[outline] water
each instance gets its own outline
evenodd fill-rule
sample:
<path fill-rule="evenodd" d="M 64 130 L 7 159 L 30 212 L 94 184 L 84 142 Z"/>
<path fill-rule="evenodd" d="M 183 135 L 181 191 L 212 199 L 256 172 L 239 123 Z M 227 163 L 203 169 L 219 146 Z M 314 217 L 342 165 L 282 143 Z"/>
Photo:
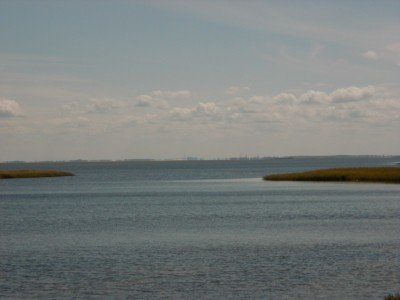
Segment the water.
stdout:
<path fill-rule="evenodd" d="M 12 164 L 0 164 L 0 168 L 50 168 L 75 172 L 76 177 L 9 180 L 0 180 L 0 298 L 239 298 L 302 299 L 381 299 L 388 293 L 399 292 L 400 280 L 400 186 L 392 184 L 264 182 L 259 178 L 268 173 L 296 171 L 326 167 L 392 165 L 400 161 L 400 157 L 333 157 L 329 158 L 301 158 L 248 161 L 127 162 Z"/>

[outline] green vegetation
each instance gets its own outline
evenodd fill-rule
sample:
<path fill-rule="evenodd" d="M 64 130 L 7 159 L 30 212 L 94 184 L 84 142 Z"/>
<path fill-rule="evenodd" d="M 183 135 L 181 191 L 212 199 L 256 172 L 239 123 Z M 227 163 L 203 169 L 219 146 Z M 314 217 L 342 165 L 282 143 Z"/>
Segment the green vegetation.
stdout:
<path fill-rule="evenodd" d="M 0 170 L 0 179 L 22 178 L 28 178 L 47 177 L 51 177 L 70 176 L 74 176 L 74 174 L 67 172 L 58 171 L 50 170 Z"/>
<path fill-rule="evenodd" d="M 297 173 L 292 173 L 268 175 L 263 177 L 264 180 L 285 181 L 316 181 L 353 182 L 370 182 L 393 183 L 400 183 L 400 168 L 396 167 L 373 167 L 368 168 L 365 167 L 361 168 L 340 168 L 316 170 Z"/>

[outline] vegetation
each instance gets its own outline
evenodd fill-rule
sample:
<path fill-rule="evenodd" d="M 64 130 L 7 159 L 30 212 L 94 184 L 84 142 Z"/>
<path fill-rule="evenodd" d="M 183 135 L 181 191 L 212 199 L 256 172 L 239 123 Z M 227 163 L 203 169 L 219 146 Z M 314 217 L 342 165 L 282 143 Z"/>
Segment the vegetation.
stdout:
<path fill-rule="evenodd" d="M 390 294 L 384 297 L 384 300 L 400 300 L 400 293 L 395 293 L 397 294 Z"/>
<path fill-rule="evenodd" d="M 28 178 L 47 177 L 51 177 L 70 176 L 74 176 L 74 174 L 67 172 L 58 171 L 50 170 L 0 170 L 0 179 L 22 178 Z"/>
<path fill-rule="evenodd" d="M 264 180 L 287 181 L 324 181 L 347 182 L 370 182 L 393 183 L 400 183 L 400 168 L 396 167 L 372 167 L 368 168 L 365 167 L 361 168 L 340 168 L 316 170 L 297 173 L 292 173 L 268 175 L 263 177 Z"/>

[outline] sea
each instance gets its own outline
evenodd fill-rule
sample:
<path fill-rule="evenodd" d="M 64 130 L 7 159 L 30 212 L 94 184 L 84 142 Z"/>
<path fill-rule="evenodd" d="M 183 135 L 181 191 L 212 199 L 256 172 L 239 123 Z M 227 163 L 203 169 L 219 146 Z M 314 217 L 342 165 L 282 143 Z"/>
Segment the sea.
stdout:
<path fill-rule="evenodd" d="M 289 157 L 252 160 L 140 161 L 130 161 L 18 163 L 0 163 L 0 169 L 52 169 L 74 172 L 73 177 L 0 180 L 0 299 L 274 299 L 382 299 L 390 293 L 400 292 L 400 184 L 354 183 L 270 182 L 261 180 L 265 174 L 301 171 L 323 168 L 369 166 L 397 166 L 400 161 L 400 156 L 334 156 L 330 157 Z"/>

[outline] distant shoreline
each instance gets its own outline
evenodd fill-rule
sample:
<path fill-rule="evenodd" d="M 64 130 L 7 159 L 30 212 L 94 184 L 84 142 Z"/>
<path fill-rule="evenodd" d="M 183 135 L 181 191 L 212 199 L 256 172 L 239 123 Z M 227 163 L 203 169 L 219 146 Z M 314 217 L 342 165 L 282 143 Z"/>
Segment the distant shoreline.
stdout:
<path fill-rule="evenodd" d="M 396 183 L 400 183 L 400 168 L 396 167 L 361 167 L 357 168 L 341 168 L 325 169 L 302 172 L 295 173 L 273 174 L 264 176 L 263 179 L 267 181 L 300 181 L 323 182 L 355 182 Z"/>
<path fill-rule="evenodd" d="M 0 179 L 10 179 L 27 178 L 31 178 L 50 177 L 74 176 L 74 173 L 59 171 L 51 170 L 0 170 Z"/>
<path fill-rule="evenodd" d="M 177 161 L 187 161 L 191 162 L 196 161 L 260 161 L 271 160 L 294 159 L 312 159 L 335 158 L 356 158 L 354 157 L 363 158 L 361 157 L 370 158 L 379 157 L 383 158 L 400 157 L 400 154 L 386 155 L 367 155 L 346 155 L 340 154 L 338 155 L 298 155 L 276 156 L 245 156 L 235 157 L 207 158 L 197 157 L 175 158 L 155 159 L 151 158 L 137 159 L 92 159 L 82 159 L 60 160 L 26 161 L 20 160 L 4 161 L 0 161 L 0 164 L 23 164 L 58 163 L 113 163 L 136 162 L 154 162 Z"/>

